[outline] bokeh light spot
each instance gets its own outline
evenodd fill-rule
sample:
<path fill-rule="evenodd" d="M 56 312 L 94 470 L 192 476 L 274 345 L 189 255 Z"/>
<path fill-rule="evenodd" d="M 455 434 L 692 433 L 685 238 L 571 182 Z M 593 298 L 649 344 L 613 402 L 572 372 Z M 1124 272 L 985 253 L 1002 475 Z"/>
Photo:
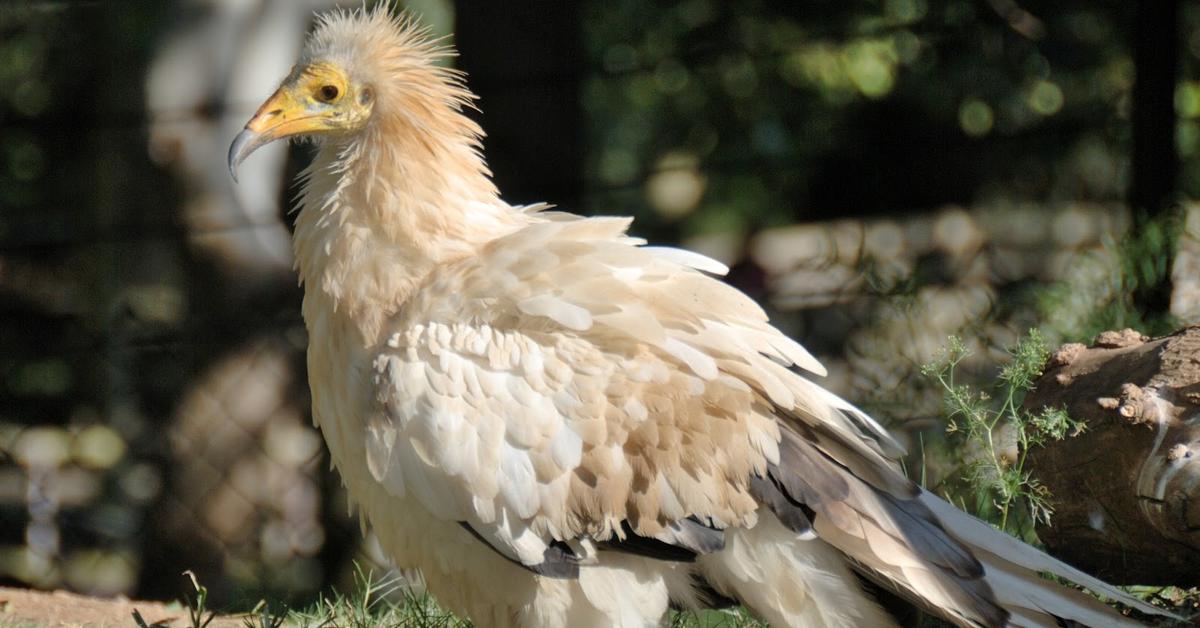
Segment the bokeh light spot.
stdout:
<path fill-rule="evenodd" d="M 1028 95 L 1027 102 L 1034 111 L 1044 116 L 1053 115 L 1062 109 L 1064 102 L 1064 96 L 1060 87 L 1051 81 L 1043 80 L 1034 84 Z"/>
<path fill-rule="evenodd" d="M 666 59 L 658 65 L 655 72 L 655 76 L 658 87 L 663 93 L 674 94 L 679 92 L 685 88 L 689 81 L 689 75 L 688 71 L 684 66 L 674 59 Z"/>
<path fill-rule="evenodd" d="M 994 113 L 991 107 L 982 100 L 972 98 L 964 101 L 961 105 L 958 112 L 959 124 L 966 134 L 973 137 L 981 137 L 987 134 L 992 128 L 994 121 Z"/>
<path fill-rule="evenodd" d="M 1200 83 L 1189 81 L 1184 81 L 1178 84 L 1175 94 L 1175 105 L 1178 116 L 1184 118 L 1195 118 L 1200 117 Z"/>
<path fill-rule="evenodd" d="M 1188 120 L 1181 120 L 1176 127 L 1176 146 L 1181 156 L 1188 157 L 1194 156 L 1200 143 L 1200 126 L 1196 121 Z"/>
<path fill-rule="evenodd" d="M 119 434 L 109 427 L 102 425 L 93 425 L 82 430 L 75 438 L 73 445 L 75 459 L 84 466 L 100 470 L 112 468 L 123 458 L 126 452 L 126 444 Z"/>
<path fill-rule="evenodd" d="M 863 95 L 873 98 L 881 98 L 891 92 L 895 83 L 895 68 L 896 56 L 893 44 L 889 40 L 887 43 L 875 42 L 863 42 L 850 48 L 847 52 L 847 71 L 853 83 Z"/>
<path fill-rule="evenodd" d="M 38 427 L 26 430 L 19 437 L 14 447 L 17 460 L 24 466 L 29 467 L 56 468 L 62 465 L 69 457 L 69 438 L 67 433 L 62 429 L 51 427 Z"/>
<path fill-rule="evenodd" d="M 657 162 L 655 174 L 650 177 L 646 184 L 646 195 L 649 202 L 660 215 L 669 218 L 678 218 L 694 211 L 704 194 L 706 187 L 706 179 L 699 170 L 699 161 L 695 155 L 680 151 L 675 151 L 666 154 Z"/>

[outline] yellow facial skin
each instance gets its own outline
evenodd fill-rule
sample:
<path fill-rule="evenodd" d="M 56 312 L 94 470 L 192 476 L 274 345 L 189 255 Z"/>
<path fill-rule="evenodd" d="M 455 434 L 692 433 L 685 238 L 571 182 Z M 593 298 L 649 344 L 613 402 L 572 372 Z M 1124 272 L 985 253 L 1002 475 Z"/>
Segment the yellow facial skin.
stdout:
<path fill-rule="evenodd" d="M 355 86 L 342 70 L 329 63 L 316 62 L 305 67 L 296 69 L 283 84 L 258 110 L 231 145 L 227 162 L 233 177 L 237 181 L 236 168 L 243 160 L 260 147 L 276 140 L 298 135 L 309 135 L 351 131 L 361 128 L 370 116 L 374 103 L 373 93 L 370 86 Z"/>

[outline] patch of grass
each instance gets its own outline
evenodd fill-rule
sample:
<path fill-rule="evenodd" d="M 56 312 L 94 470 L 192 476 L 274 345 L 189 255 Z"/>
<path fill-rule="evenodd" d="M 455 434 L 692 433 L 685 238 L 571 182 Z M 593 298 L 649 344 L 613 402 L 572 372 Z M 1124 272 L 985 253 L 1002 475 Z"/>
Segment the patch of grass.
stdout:
<path fill-rule="evenodd" d="M 741 607 L 736 607 L 731 609 L 713 610 L 708 610 L 696 612 L 686 612 L 672 611 L 669 625 L 673 628 L 768 628 L 768 624 L 759 620 L 751 615 L 747 610 Z"/>
<path fill-rule="evenodd" d="M 364 628 L 387 627 L 422 628 L 467 628 L 472 624 L 440 608 L 430 595 L 411 591 L 399 576 L 377 578 L 373 571 L 366 570 L 356 563 L 354 569 L 354 593 L 347 595 L 337 592 L 321 596 L 307 608 L 293 609 L 281 604 L 261 601 L 248 613 L 241 617 L 245 628 L 280 628 L 284 627 L 319 628 Z M 189 607 L 194 615 L 198 611 L 189 599 Z"/>
<path fill-rule="evenodd" d="M 365 570 L 356 564 L 354 576 L 355 592 L 349 595 L 336 592 L 322 596 L 310 606 L 302 609 L 292 609 L 262 601 L 251 611 L 241 617 L 245 628 L 377 628 L 470 628 L 471 623 L 441 608 L 430 595 L 411 591 L 398 576 L 377 578 L 371 570 Z M 743 608 L 689 612 L 671 611 L 668 624 L 673 628 L 767 628 L 767 624 L 758 620 Z M 194 593 L 187 596 L 191 628 L 204 628 L 215 615 L 207 606 L 207 590 L 187 571 L 192 580 Z M 155 628 L 144 622 L 138 614 L 134 616 L 138 628 Z M 0 628 L 10 628 L 1 622 Z"/>
<path fill-rule="evenodd" d="M 415 593 L 405 587 L 398 576 L 375 581 L 371 572 L 365 572 L 356 566 L 355 578 L 357 591 L 354 595 L 348 596 L 338 593 L 322 597 L 309 609 L 290 611 L 287 615 L 286 625 L 317 628 L 327 626 L 362 628 L 385 626 L 421 628 L 466 628 L 472 624 L 440 608 L 432 597 L 423 593 Z M 393 598 L 396 593 L 400 594 L 400 600 Z"/>
<path fill-rule="evenodd" d="M 286 613 L 280 613 L 274 612 L 269 604 L 264 600 L 259 602 L 256 606 L 247 616 L 243 618 L 243 625 L 247 628 L 281 628 L 285 623 L 287 619 Z"/>
<path fill-rule="evenodd" d="M 469 628 L 472 624 L 439 607 L 436 601 L 428 594 L 405 592 L 401 601 L 379 600 L 374 604 L 365 604 L 367 598 L 363 595 L 345 596 L 338 594 L 325 598 L 309 609 L 288 611 L 283 625 L 316 628 L 330 626 L 360 628 L 374 627 L 433 628 Z M 668 624 L 673 628 L 767 628 L 767 624 L 760 622 L 742 608 L 717 611 L 687 612 L 672 611 Z"/>

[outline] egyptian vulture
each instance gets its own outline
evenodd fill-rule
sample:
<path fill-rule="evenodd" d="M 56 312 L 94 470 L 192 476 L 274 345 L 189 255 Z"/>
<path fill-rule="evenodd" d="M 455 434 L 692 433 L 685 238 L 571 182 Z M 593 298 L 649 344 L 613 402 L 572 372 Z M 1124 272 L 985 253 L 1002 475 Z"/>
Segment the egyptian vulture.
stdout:
<path fill-rule="evenodd" d="M 809 378 L 825 371 L 805 349 L 772 326 L 756 302 L 716 278 L 727 270 L 718 262 L 682 249 L 650 246 L 628 234 L 631 219 L 582 216 L 501 201 L 480 152 L 482 130 L 462 112 L 474 101 L 461 74 L 437 62 L 453 53 L 420 27 L 387 8 L 323 15 L 294 69 L 236 137 L 228 153 L 231 171 L 259 146 L 285 137 L 311 138 L 319 148 L 303 179 L 294 242 L 309 338 L 308 365 L 314 415 L 349 494 L 396 566 L 418 568 L 438 601 L 482 626 L 660 626 L 670 607 L 703 608 L 737 601 L 774 626 L 888 626 L 896 623 L 861 586 L 870 580 L 959 626 L 1123 625 L 1133 622 L 1090 596 L 1042 577 L 1047 573 L 1149 613 L 1154 609 L 956 509 L 906 478 L 897 462 L 904 451 L 882 426 Z"/>

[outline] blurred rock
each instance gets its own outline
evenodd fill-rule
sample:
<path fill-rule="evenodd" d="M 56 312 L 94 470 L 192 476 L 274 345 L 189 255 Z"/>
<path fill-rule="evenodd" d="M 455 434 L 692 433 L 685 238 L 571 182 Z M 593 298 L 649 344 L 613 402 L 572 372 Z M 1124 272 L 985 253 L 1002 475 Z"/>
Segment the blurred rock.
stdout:
<path fill-rule="evenodd" d="M 845 352 L 820 358 L 833 366 L 828 383 L 840 394 L 874 409 L 900 431 L 940 428 L 941 396 L 918 371 L 946 345 L 948 335 L 961 336 L 974 354 L 961 366 L 969 372 L 991 367 L 1008 359 L 1004 349 L 1037 318 L 1027 297 L 1022 310 L 1006 295 L 1031 281 L 1062 284 L 1062 303 L 1052 311 L 1050 324 L 1075 330 L 1094 305 L 1112 297 L 1117 260 L 1103 242 L 1117 240 L 1128 226 L 1128 210 L 1114 205 L 1068 203 L 1050 207 L 999 204 L 970 209 L 956 206 L 897 219 L 843 220 L 787 226 L 761 232 L 750 243 L 751 256 L 768 272 L 771 304 L 810 323 L 798 331 L 801 341 Z M 833 309 L 852 319 L 832 326 L 825 313 Z"/>

